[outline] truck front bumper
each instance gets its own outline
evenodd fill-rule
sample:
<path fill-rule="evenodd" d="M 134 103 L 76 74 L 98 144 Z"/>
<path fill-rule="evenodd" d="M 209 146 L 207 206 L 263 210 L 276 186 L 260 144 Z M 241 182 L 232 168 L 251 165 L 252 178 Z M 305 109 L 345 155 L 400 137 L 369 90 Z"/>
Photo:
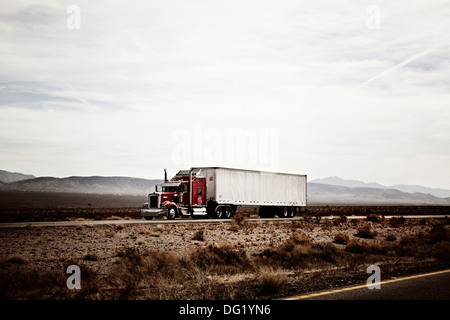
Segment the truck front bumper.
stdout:
<path fill-rule="evenodd" d="M 142 217 L 149 216 L 154 217 L 167 216 L 168 211 L 167 208 L 142 208 L 140 214 Z"/>

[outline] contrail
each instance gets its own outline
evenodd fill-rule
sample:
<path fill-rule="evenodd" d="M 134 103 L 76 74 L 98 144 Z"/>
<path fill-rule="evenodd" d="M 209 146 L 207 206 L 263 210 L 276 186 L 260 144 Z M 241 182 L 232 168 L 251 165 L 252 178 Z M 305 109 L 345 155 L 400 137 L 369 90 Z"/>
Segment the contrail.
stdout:
<path fill-rule="evenodd" d="M 435 50 L 437 46 L 433 46 L 433 47 L 426 49 L 419 53 L 413 56 L 383 72 L 369 79 L 359 86 L 358 86 L 356 90 L 360 89 L 361 88 L 379 78 L 399 68 L 403 67 L 403 66 L 412 62 L 428 54 L 434 50 Z"/>

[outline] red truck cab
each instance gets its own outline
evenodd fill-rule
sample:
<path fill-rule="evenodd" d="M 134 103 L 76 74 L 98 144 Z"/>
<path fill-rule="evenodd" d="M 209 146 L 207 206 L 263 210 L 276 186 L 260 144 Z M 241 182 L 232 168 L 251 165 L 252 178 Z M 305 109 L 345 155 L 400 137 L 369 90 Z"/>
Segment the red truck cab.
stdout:
<path fill-rule="evenodd" d="M 156 188 L 155 192 L 148 195 L 148 200 L 141 209 L 141 215 L 148 219 L 160 216 L 167 216 L 168 219 L 173 219 L 178 216 L 183 216 L 202 217 L 206 216 L 206 185 L 205 178 L 198 176 L 187 170 L 182 170 L 169 181 L 165 178 L 165 182 Z"/>

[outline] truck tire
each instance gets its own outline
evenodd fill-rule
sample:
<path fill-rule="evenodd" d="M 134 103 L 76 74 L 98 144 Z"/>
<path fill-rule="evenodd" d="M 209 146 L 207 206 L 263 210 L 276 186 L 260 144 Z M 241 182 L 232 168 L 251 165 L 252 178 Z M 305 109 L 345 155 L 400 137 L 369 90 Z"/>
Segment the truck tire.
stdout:
<path fill-rule="evenodd" d="M 290 209 L 289 216 L 291 218 L 295 217 L 296 213 L 296 209 L 295 207 L 291 207 Z"/>
<path fill-rule="evenodd" d="M 290 212 L 288 211 L 290 211 L 288 207 L 285 207 L 281 208 L 279 216 L 281 218 L 288 218 L 290 214 Z"/>
<path fill-rule="evenodd" d="M 144 216 L 145 220 L 151 220 L 154 218 L 151 216 Z"/>
<path fill-rule="evenodd" d="M 176 218 L 177 212 L 176 207 L 173 206 L 168 209 L 167 218 L 168 220 L 172 220 Z"/>
<path fill-rule="evenodd" d="M 221 209 L 224 207 L 220 206 L 217 206 L 214 211 L 214 218 L 219 219 L 223 218 L 224 214 L 223 210 Z"/>
<path fill-rule="evenodd" d="M 232 211 L 230 207 L 231 206 L 226 206 L 222 207 L 223 216 L 221 217 L 225 219 L 230 219 L 232 215 Z"/>

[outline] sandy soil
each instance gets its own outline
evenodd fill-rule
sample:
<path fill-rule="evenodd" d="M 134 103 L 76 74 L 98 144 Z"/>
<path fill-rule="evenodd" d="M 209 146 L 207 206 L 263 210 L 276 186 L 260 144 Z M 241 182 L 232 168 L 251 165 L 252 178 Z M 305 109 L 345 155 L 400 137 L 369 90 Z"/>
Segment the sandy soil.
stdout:
<path fill-rule="evenodd" d="M 229 243 L 235 247 L 244 249 L 249 256 L 262 252 L 266 248 L 275 246 L 287 239 L 296 231 L 301 231 L 308 235 L 314 243 L 327 243 L 332 242 L 337 234 L 345 234 L 350 238 L 356 238 L 357 230 L 364 224 L 370 224 L 376 233 L 375 239 L 358 239 L 374 244 L 384 242 L 387 236 L 391 235 L 398 239 L 402 237 L 428 231 L 431 227 L 430 223 L 422 225 L 409 223 L 396 227 L 391 227 L 381 224 L 359 221 L 341 223 L 336 226 L 326 221 L 319 224 L 312 222 L 308 223 L 285 221 L 274 221 L 272 222 L 250 222 L 247 227 L 234 227 L 229 224 L 146 224 L 138 225 L 134 224 L 104 225 L 93 226 L 83 225 L 64 227 L 35 227 L 0 229 L 0 260 L 7 260 L 12 257 L 21 257 L 30 265 L 40 268 L 58 268 L 64 261 L 83 259 L 87 256 L 95 257 L 92 263 L 99 269 L 105 269 L 116 261 L 117 249 L 130 247 L 168 251 L 180 255 L 186 254 L 190 248 L 200 246 L 204 247 L 211 243 L 218 245 Z M 198 231 L 203 232 L 203 240 L 195 240 L 194 236 Z"/>
<path fill-rule="evenodd" d="M 6 274 L 12 270 L 27 269 L 62 272 L 71 261 L 80 262 L 88 266 L 99 275 L 107 275 L 117 263 L 118 250 L 125 248 L 151 249 L 170 252 L 181 257 L 189 254 L 190 250 L 212 244 L 220 245 L 229 244 L 238 249 L 244 250 L 248 257 L 256 256 L 268 248 L 276 247 L 297 232 L 301 232 L 310 237 L 312 244 L 323 244 L 332 243 L 336 248 L 344 250 L 345 244 L 333 243 L 337 234 L 348 236 L 349 240 L 354 239 L 372 244 L 381 244 L 387 241 L 396 242 L 406 236 L 415 236 L 429 232 L 433 225 L 433 221 L 408 221 L 399 225 L 364 221 L 348 220 L 344 222 L 323 221 L 319 223 L 315 221 L 304 222 L 296 221 L 274 221 L 267 222 L 254 222 L 244 221 L 244 225 L 228 224 L 144 224 L 140 225 L 130 224 L 88 226 L 84 225 L 65 227 L 33 227 L 0 229 L 0 262 L 2 266 L 1 274 Z M 372 239 L 362 239 L 356 235 L 362 226 L 368 226 L 377 235 Z M 239 281 L 244 278 L 237 275 L 228 275 L 226 281 Z M 302 270 L 303 273 L 315 270 Z"/>

